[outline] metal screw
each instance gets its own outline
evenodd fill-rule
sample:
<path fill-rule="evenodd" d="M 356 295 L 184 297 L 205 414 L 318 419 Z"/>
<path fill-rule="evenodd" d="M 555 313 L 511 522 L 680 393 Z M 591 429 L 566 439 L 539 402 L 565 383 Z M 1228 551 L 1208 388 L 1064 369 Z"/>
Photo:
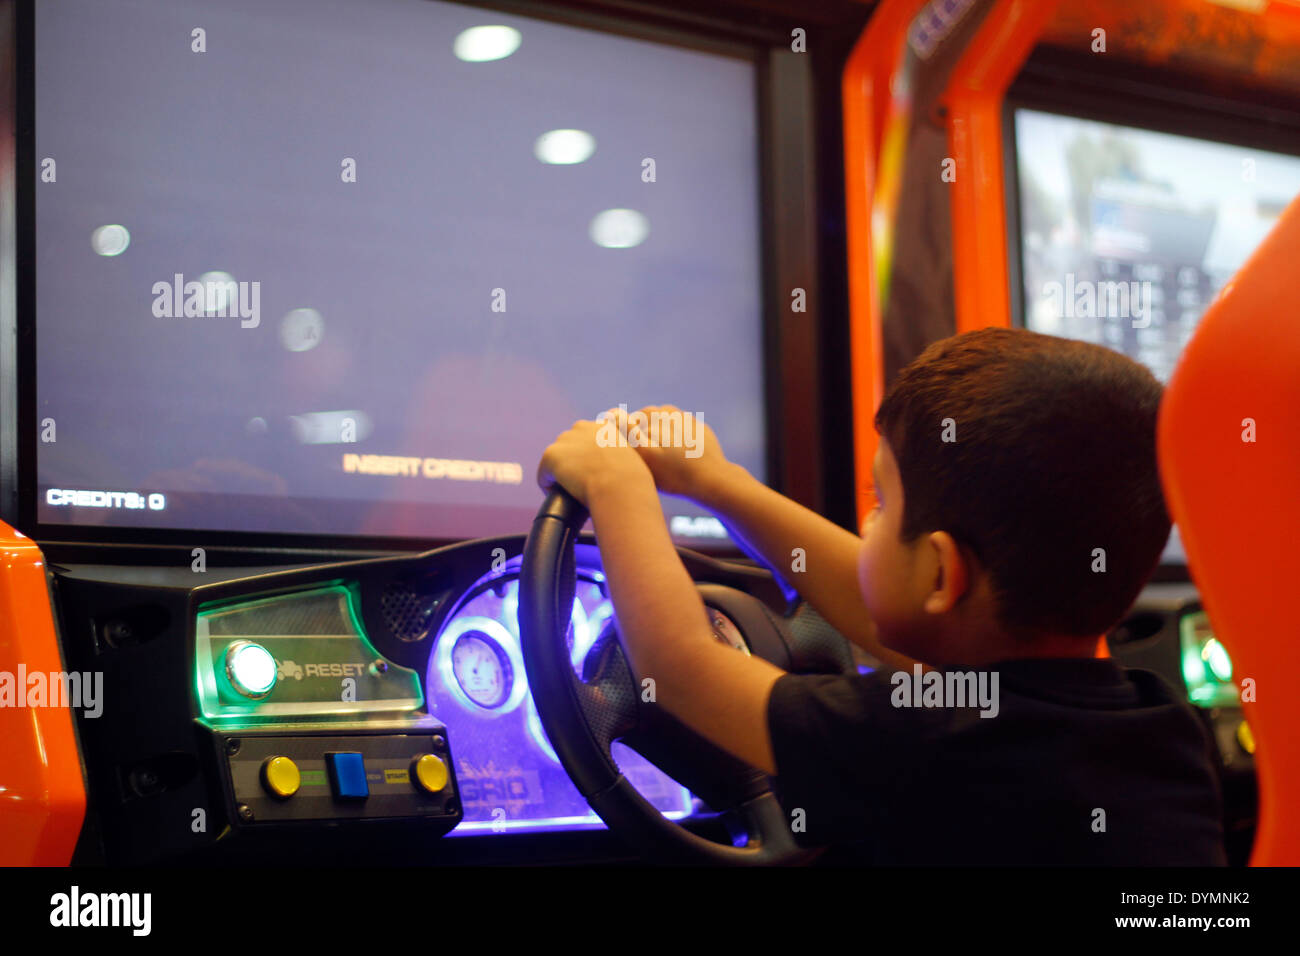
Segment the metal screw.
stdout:
<path fill-rule="evenodd" d="M 433 746 L 440 749 L 445 747 L 445 741 L 443 737 L 439 735 L 435 735 L 432 739 Z"/>
<path fill-rule="evenodd" d="M 241 748 L 241 741 L 237 738 L 232 738 L 227 740 L 226 745 L 226 754 L 232 756 L 239 752 Z"/>
<path fill-rule="evenodd" d="M 251 807 L 245 804 L 240 804 L 237 809 L 238 814 L 241 820 L 245 822 L 252 822 L 254 819 L 254 813 Z"/>

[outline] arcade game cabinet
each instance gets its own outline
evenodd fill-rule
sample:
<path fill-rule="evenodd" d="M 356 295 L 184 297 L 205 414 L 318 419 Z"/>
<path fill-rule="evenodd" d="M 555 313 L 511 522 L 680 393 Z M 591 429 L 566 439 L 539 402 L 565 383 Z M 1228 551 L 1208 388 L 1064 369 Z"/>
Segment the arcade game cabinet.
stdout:
<path fill-rule="evenodd" d="M 703 411 L 737 462 L 814 507 L 822 506 L 818 290 L 811 68 L 782 27 L 666 11 L 642 18 L 541 4 L 172 2 L 125 2 L 18 3 L 7 35 L 17 52 L 15 273 L 17 336 L 6 340 L 0 670 L 20 674 L 21 700 L 1 710 L 0 863 L 607 861 L 632 858 L 565 772 L 531 685 L 518 618 L 523 537 L 540 502 L 534 468 L 557 429 L 609 407 L 611 394 L 633 408 L 666 399 Z M 690 503 L 664 498 L 665 517 L 694 574 L 715 589 L 718 620 L 746 615 L 737 594 L 788 607 L 773 579 L 739 557 L 720 521 Z M 745 861 L 717 808 L 628 745 L 612 740 L 610 764 L 638 791 L 638 811 L 710 834 Z M 590 539 L 579 545 L 567 648 L 572 680 L 610 647 L 611 600 Z M 825 626 L 802 610 L 792 619 L 811 663 L 856 668 L 842 641 L 826 655 Z M 809 303 L 791 312 L 792 287 Z"/>
<path fill-rule="evenodd" d="M 587 713 L 609 750 L 600 766 L 577 766 L 570 728 L 546 702 L 557 681 L 611 687 L 610 596 L 593 540 L 525 535 L 540 503 L 532 472 L 556 431 L 620 402 L 701 408 L 733 458 L 777 489 L 851 527 L 866 509 L 876 405 L 891 378 L 931 341 L 982 326 L 1018 326 L 1118 348 L 1169 382 L 1172 411 L 1161 424 L 1162 473 L 1177 526 L 1153 585 L 1097 652 L 1161 672 L 1198 709 L 1218 747 L 1232 862 L 1300 863 L 1291 807 L 1300 757 L 1288 709 L 1244 697 L 1242 679 L 1296 667 L 1280 607 L 1252 599 L 1215 554 L 1231 536 L 1203 517 L 1219 486 L 1195 480 L 1193 410 L 1251 373 L 1204 357 L 1249 356 L 1286 331 L 1245 305 L 1294 301 L 1294 270 L 1268 283 L 1300 238 L 1300 6 L 1295 2 L 965 0 L 709 3 L 704 13 L 674 4 L 65 0 L 8 5 L 4 37 L 18 57 L 5 160 L 3 393 L 0 397 L 0 671 L 25 692 L 0 711 L 0 864 L 603 862 L 651 857 L 738 864 L 801 861 L 772 825 L 770 790 L 709 787 L 690 764 L 717 758 L 694 742 L 655 749 L 595 704 Z M 722 640 L 739 629 L 757 654 L 766 615 L 784 615 L 788 632 L 763 653 L 789 670 L 851 673 L 870 667 L 774 574 L 746 561 L 715 516 L 667 497 L 664 516 Z M 1290 465 L 1272 452 L 1233 474 L 1247 497 Z M 840 27 L 840 49 L 810 52 L 797 20 Z M 524 565 L 546 547 L 552 579 L 530 580 Z M 519 613 L 538 587 L 550 600 L 545 615 Z M 1295 573 L 1294 557 L 1273 550 L 1273 567 Z M 544 658 L 524 633 L 550 631 Z"/>

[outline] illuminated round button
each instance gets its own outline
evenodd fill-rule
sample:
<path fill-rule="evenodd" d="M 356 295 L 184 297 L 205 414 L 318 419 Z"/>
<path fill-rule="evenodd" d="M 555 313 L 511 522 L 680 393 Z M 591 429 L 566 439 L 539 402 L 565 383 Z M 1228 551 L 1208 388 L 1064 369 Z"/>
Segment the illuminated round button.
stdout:
<path fill-rule="evenodd" d="M 418 786 L 428 792 L 435 793 L 446 787 L 449 777 L 448 769 L 444 761 L 436 755 L 430 754 L 422 754 L 413 761 L 411 776 Z"/>
<path fill-rule="evenodd" d="M 1202 655 L 1214 676 L 1223 682 L 1231 681 L 1232 669 L 1231 660 L 1225 648 L 1215 638 L 1210 638 L 1206 643 L 1202 651 Z"/>
<path fill-rule="evenodd" d="M 295 794 L 301 786 L 301 777 L 299 769 L 289 757 L 276 756 L 267 759 L 262 765 L 261 774 L 263 787 L 273 795 L 282 798 L 287 798 Z"/>
<path fill-rule="evenodd" d="M 226 672 L 231 683 L 238 692 L 252 699 L 260 699 L 269 695 L 277 680 L 277 665 L 273 656 L 264 646 L 248 641 L 235 641 L 227 650 L 225 656 Z"/>
<path fill-rule="evenodd" d="M 1253 755 L 1255 751 L 1255 742 L 1253 737 L 1253 733 L 1247 722 L 1243 720 L 1238 726 L 1236 732 L 1236 736 L 1239 744 L 1245 753 Z"/>

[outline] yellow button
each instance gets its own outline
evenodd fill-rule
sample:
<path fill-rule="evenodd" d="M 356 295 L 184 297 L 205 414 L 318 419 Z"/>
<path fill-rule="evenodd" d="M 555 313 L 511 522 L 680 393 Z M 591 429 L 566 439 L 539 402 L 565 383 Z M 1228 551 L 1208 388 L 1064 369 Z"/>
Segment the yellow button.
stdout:
<path fill-rule="evenodd" d="M 1252 732 L 1247 722 L 1243 720 L 1238 726 L 1236 732 L 1237 740 L 1244 751 L 1248 754 L 1254 754 L 1255 750 L 1255 743 Z"/>
<path fill-rule="evenodd" d="M 444 761 L 436 755 L 430 754 L 422 754 L 412 762 L 412 779 L 417 782 L 418 786 L 431 793 L 435 793 L 441 790 L 447 785 L 449 777 L 448 769 Z"/>
<path fill-rule="evenodd" d="M 267 758 L 262 767 L 262 783 L 266 790 L 278 797 L 287 798 L 293 795 L 300 789 L 301 777 L 298 767 L 290 758 L 282 756 Z"/>

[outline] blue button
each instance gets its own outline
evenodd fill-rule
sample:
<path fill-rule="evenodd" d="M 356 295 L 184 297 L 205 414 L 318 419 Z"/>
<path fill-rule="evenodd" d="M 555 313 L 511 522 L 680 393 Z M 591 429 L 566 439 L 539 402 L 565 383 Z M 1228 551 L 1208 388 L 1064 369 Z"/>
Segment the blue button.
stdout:
<path fill-rule="evenodd" d="M 332 787 L 336 797 L 343 799 L 363 799 L 369 796 L 369 791 L 364 763 L 362 754 L 357 752 L 336 752 L 324 754 Z"/>

